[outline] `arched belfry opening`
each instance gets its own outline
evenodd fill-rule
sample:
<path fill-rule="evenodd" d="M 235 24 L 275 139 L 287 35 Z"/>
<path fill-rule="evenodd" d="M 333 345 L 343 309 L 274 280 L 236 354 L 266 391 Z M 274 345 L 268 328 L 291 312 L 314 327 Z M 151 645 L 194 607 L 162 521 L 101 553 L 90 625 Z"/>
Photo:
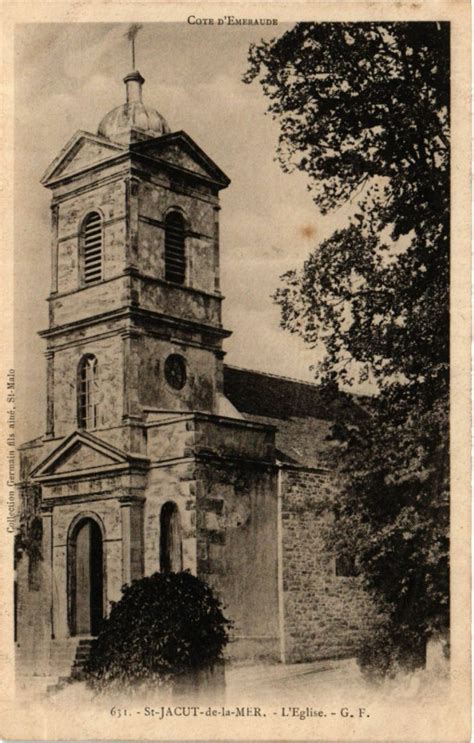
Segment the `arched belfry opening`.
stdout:
<path fill-rule="evenodd" d="M 68 567 L 69 621 L 71 635 L 96 635 L 104 616 L 104 560 L 103 537 L 101 528 L 96 520 L 90 517 L 84 517 L 77 522 L 71 532 L 68 547 Z"/>
<path fill-rule="evenodd" d="M 180 515 L 176 504 L 172 502 L 166 502 L 161 509 L 160 518 L 160 572 L 180 572 L 183 568 L 182 545 L 182 535 Z"/>
<path fill-rule="evenodd" d="M 81 231 L 81 272 L 83 285 L 89 285 L 100 281 L 103 277 L 103 225 L 101 216 L 96 210 L 88 213 L 83 221 Z"/>
<path fill-rule="evenodd" d="M 186 262 L 185 239 L 185 223 L 181 212 L 173 211 L 166 216 L 165 223 L 165 280 L 178 284 L 184 284 L 186 279 Z"/>

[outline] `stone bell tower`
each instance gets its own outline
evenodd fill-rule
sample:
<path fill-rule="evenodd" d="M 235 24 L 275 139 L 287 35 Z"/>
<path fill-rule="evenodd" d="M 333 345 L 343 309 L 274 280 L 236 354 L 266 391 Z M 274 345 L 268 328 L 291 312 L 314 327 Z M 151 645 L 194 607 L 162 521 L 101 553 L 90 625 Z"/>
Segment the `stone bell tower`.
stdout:
<path fill-rule="evenodd" d="M 76 429 L 85 429 L 127 451 L 144 452 L 142 421 L 146 410 L 216 413 L 222 384 L 222 340 L 230 334 L 221 325 L 221 295 L 219 289 L 219 192 L 230 180 L 183 131 L 172 133 L 162 115 L 142 102 L 143 77 L 136 70 L 125 77 L 126 102 L 109 112 L 101 121 L 96 135 L 79 130 L 46 172 L 41 182 L 52 191 L 52 281 L 49 302 L 49 328 L 41 333 L 47 342 L 47 439 L 60 439 Z"/>
<path fill-rule="evenodd" d="M 304 660 L 341 654 L 358 616 L 358 596 L 331 567 L 334 561 L 322 546 L 321 535 L 333 487 L 324 453 L 330 414 L 342 415 L 347 402 L 338 401 L 331 413 L 314 386 L 223 365 L 223 342 L 230 333 L 222 327 L 219 279 L 219 193 L 230 180 L 184 131 L 172 132 L 162 116 L 143 102 L 143 77 L 135 70 L 125 77 L 126 100 L 102 119 L 96 133 L 78 131 L 46 171 L 41 183 L 52 191 L 51 285 L 48 328 L 41 333 L 47 344 L 47 422 L 45 435 L 20 446 L 21 524 L 16 559 L 17 668 L 46 678 L 68 676 L 83 658 L 125 585 L 152 573 L 190 571 L 214 589 L 232 623 L 231 657 Z"/>
<path fill-rule="evenodd" d="M 126 101 L 103 117 L 96 134 L 78 131 L 45 173 L 41 183 L 52 191 L 51 292 L 49 298 L 49 327 L 41 333 L 47 344 L 47 423 L 45 436 L 21 447 L 23 500 L 41 536 L 41 560 L 35 562 L 40 574 L 32 581 L 32 559 L 22 561 L 19 595 L 20 648 L 32 667 L 52 674 L 71 663 L 79 641 L 87 643 L 121 593 L 123 585 L 153 572 L 190 570 L 213 586 L 226 605 L 240 635 L 274 656 L 277 639 L 277 586 L 275 430 L 265 422 L 246 420 L 224 395 L 223 340 L 231 334 L 222 327 L 219 281 L 219 192 L 230 180 L 184 131 L 172 132 L 162 115 L 142 102 L 143 77 L 136 70 L 125 77 Z M 42 640 L 28 629 L 41 626 Z"/>

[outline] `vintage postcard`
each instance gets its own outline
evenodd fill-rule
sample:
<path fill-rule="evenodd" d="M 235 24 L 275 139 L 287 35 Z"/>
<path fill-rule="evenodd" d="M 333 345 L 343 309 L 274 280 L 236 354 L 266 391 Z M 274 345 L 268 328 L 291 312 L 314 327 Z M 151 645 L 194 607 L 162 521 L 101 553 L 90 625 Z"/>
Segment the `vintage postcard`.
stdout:
<path fill-rule="evenodd" d="M 112 3 L 6 2 L 2 4 L 2 474 L 0 735 L 7 740 L 214 740 L 461 741 L 470 739 L 470 7 L 468 2 Z"/>

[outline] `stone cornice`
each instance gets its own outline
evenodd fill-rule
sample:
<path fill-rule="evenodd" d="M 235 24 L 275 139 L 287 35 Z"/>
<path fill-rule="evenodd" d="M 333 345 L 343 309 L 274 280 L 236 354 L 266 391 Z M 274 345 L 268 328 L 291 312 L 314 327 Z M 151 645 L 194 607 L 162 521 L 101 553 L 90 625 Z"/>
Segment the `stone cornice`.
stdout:
<path fill-rule="evenodd" d="M 50 496 L 42 506 L 48 513 L 53 511 L 52 509 L 61 505 L 83 503 L 93 503 L 99 500 L 118 500 L 116 492 L 112 491 L 106 491 L 102 492 L 98 491 L 97 493 L 80 494 L 78 493 L 69 495 L 55 496 Z"/>
<path fill-rule="evenodd" d="M 319 474 L 327 476 L 334 472 L 334 470 L 330 468 L 321 466 L 311 466 L 303 465 L 295 463 L 287 462 L 277 461 L 277 467 L 284 471 L 306 472 L 315 474 Z"/>
<path fill-rule="evenodd" d="M 47 517 L 45 516 L 51 517 L 52 515 L 53 508 L 54 504 L 50 501 L 46 502 L 48 503 L 43 502 L 41 505 L 41 512 L 44 517 Z"/>
<path fill-rule="evenodd" d="M 131 266 L 126 268 L 120 273 L 114 276 L 102 280 L 93 286 L 97 286 L 121 279 L 131 277 L 140 280 L 144 282 L 148 282 L 168 288 L 177 290 L 222 302 L 226 298 L 219 292 L 211 292 L 190 286 L 184 285 L 177 285 L 162 278 L 152 276 L 141 272 L 136 268 Z M 81 286 L 68 292 L 53 292 L 46 300 L 50 302 L 80 293 L 89 290 L 91 286 Z M 122 220 L 125 218 L 120 216 L 117 220 Z"/>
<path fill-rule="evenodd" d="M 125 181 L 130 172 L 128 166 L 119 171 L 96 179 L 91 183 L 81 185 L 62 194 L 54 194 L 51 204 L 51 208 L 55 207 L 60 204 L 90 191 L 95 191 L 102 186 L 107 185 L 115 181 Z M 104 161 L 103 165 L 111 162 L 109 161 Z"/>
<path fill-rule="evenodd" d="M 184 284 L 176 284 L 159 277 L 155 277 L 141 272 L 135 268 L 130 268 L 125 270 L 125 273 L 132 275 L 133 277 L 145 282 L 149 282 L 179 291 L 183 291 L 186 293 L 195 294 L 221 302 L 226 298 L 219 292 L 211 292 Z"/>
<path fill-rule="evenodd" d="M 223 464 L 227 463 L 269 469 L 276 472 L 279 467 L 275 460 L 242 456 L 235 454 L 218 454 L 211 451 L 200 451 L 180 457 L 175 457 L 160 461 L 152 461 L 149 466 L 149 470 L 156 469 L 193 464 L 212 463 Z"/>
<path fill-rule="evenodd" d="M 129 152 L 125 151 L 111 157 L 86 166 L 77 171 L 68 174 L 62 177 L 60 176 L 56 179 L 50 181 L 47 185 L 48 188 L 55 189 L 61 186 L 63 186 L 84 176 L 127 161 L 130 156 Z M 55 195 L 55 203 L 61 200 L 61 195 Z M 97 182 L 95 182 L 95 189 L 97 186 Z M 71 195 L 69 191 L 67 195 Z"/>
<path fill-rule="evenodd" d="M 156 469 L 193 463 L 197 464 L 202 463 L 232 463 L 245 464 L 251 466 L 259 466 L 276 471 L 280 470 L 302 472 L 328 476 L 334 471 L 328 468 L 308 466 L 247 457 L 243 457 L 236 455 L 225 455 L 215 454 L 211 452 L 198 452 L 190 456 L 172 458 L 168 460 L 154 461 L 150 463 L 149 469 Z"/>
<path fill-rule="evenodd" d="M 196 142 L 184 130 L 179 130 L 154 139 L 137 142 L 129 147 L 135 156 L 151 158 L 153 162 L 161 163 L 170 168 L 197 179 L 207 181 L 219 190 L 227 187 L 230 183 L 230 179 Z M 175 163 L 166 158 L 166 150 L 169 145 L 178 147 L 187 153 L 205 172 L 198 173 L 194 170 L 190 170 L 181 164 Z M 164 152 L 164 157 L 160 157 L 160 152 Z"/>
<path fill-rule="evenodd" d="M 179 328 L 188 331 L 202 333 L 222 339 L 230 336 L 232 332 L 225 329 L 221 326 L 209 325 L 192 320 L 173 317 L 165 314 L 138 307 L 126 306 L 117 309 L 54 327 L 39 331 L 39 336 L 47 338 L 52 337 L 96 324 L 112 320 L 147 321 L 153 323 L 160 323 L 165 326 L 175 329 Z"/>
<path fill-rule="evenodd" d="M 169 412 L 171 417 L 155 421 L 147 421 L 144 425 L 148 428 L 171 425 L 181 421 L 193 421 L 193 420 L 209 422 L 225 426 L 236 427 L 271 432 L 277 431 L 277 426 L 270 425 L 244 419 L 237 419 L 210 413 L 199 412 L 181 413 L 173 411 L 161 411 L 155 408 L 143 407 L 144 412 L 156 412 L 158 413 Z"/>
<path fill-rule="evenodd" d="M 173 193 L 183 195 L 210 205 L 214 208 L 220 208 L 219 203 L 219 197 L 210 190 L 203 192 L 194 185 L 186 184 L 179 184 L 175 182 L 172 187 Z M 158 172 L 152 172 L 151 169 L 146 169 L 146 165 L 132 161 L 130 165 L 130 172 L 132 177 L 142 182 L 147 182 L 159 187 L 170 189 L 169 174 L 161 178 Z"/>
<path fill-rule="evenodd" d="M 118 499 L 121 507 L 134 506 L 143 506 L 145 499 L 145 495 L 136 496 L 138 495 L 128 495 L 124 496 L 120 496 Z"/>
<path fill-rule="evenodd" d="M 145 475 L 148 469 L 148 463 L 143 463 L 131 462 L 129 463 L 120 463 L 108 465 L 101 467 L 94 467 L 73 472 L 69 471 L 63 473 L 32 476 L 32 481 L 36 483 L 47 484 L 75 482 L 79 480 L 93 480 L 112 476 L 133 475 Z"/>

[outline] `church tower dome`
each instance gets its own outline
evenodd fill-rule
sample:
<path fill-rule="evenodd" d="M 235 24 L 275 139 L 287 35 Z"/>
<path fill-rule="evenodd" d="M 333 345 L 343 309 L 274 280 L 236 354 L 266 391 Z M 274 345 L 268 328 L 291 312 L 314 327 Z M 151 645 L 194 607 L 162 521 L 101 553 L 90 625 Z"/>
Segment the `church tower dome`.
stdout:
<path fill-rule="evenodd" d="M 127 99 L 125 103 L 115 108 L 105 115 L 98 127 L 98 134 L 118 144 L 126 144 L 147 138 L 156 138 L 171 132 L 170 128 L 163 116 L 154 109 L 144 105 L 142 98 L 142 86 L 145 80 L 137 70 L 124 77 Z"/>

